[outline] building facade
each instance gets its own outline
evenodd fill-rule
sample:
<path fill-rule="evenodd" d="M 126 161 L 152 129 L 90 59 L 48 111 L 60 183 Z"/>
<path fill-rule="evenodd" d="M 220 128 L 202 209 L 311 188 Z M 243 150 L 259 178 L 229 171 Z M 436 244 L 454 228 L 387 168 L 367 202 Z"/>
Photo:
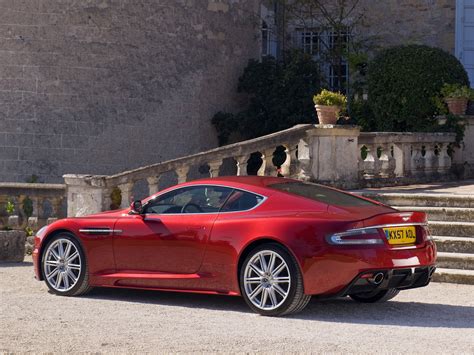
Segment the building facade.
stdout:
<path fill-rule="evenodd" d="M 197 152 L 217 145 L 217 138 L 209 119 L 219 110 L 234 110 L 239 103 L 236 92 L 237 79 L 250 58 L 258 58 L 260 54 L 259 36 L 260 28 L 258 17 L 259 5 L 257 0 L 144 0 L 140 1 L 92 0 L 3 0 L 0 6 L 0 181 L 24 182 L 36 174 L 41 182 L 61 182 L 64 173 L 109 174 Z"/>
<path fill-rule="evenodd" d="M 238 79 L 249 59 L 267 55 L 279 55 L 286 48 L 297 47 L 317 57 L 321 57 L 321 48 L 334 44 L 334 35 L 321 18 L 310 21 L 287 17 L 282 6 L 271 0 L 27 0 L 1 0 L 0 9 L 0 181 L 26 181 L 36 174 L 42 182 L 60 182 L 64 173 L 109 174 L 197 152 L 217 145 L 216 132 L 209 121 L 216 112 L 238 110 L 240 99 L 236 92 Z M 355 22 L 354 33 L 361 38 L 369 38 L 376 47 L 412 43 L 419 43 L 442 48 L 460 58 L 474 83 L 474 0 L 361 0 L 347 20 Z M 327 63 L 323 69 L 330 83 L 336 83 L 335 68 Z M 336 69 L 349 76 L 346 62 Z M 338 2 L 326 1 L 329 6 Z"/>

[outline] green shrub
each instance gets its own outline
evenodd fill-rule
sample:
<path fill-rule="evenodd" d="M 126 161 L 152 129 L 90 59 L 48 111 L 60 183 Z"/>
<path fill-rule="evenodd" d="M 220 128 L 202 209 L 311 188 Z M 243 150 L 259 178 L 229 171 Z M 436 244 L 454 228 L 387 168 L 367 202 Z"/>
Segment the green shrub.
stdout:
<path fill-rule="evenodd" d="M 316 117 L 312 97 L 314 93 L 319 91 L 321 78 L 318 64 L 311 57 L 300 52 L 295 51 L 286 54 L 284 60 L 280 62 L 270 57 L 266 57 L 262 61 L 250 60 L 242 75 L 239 79 L 238 92 L 247 94 L 248 102 L 243 110 L 235 114 L 219 112 L 213 117 L 212 122 L 217 131 L 220 145 L 229 143 L 229 138 L 233 133 L 241 139 L 250 139 L 289 128 L 297 124 L 316 122 Z"/>
<path fill-rule="evenodd" d="M 337 92 L 332 92 L 328 90 L 324 89 L 319 93 L 320 94 L 314 95 L 313 100 L 314 104 L 320 105 L 331 106 L 338 106 L 342 108 L 344 108 L 347 102 L 347 101 L 346 97 L 342 94 Z"/>
<path fill-rule="evenodd" d="M 23 201 L 22 209 L 27 219 L 32 216 L 33 212 L 33 201 L 28 197 L 26 197 Z"/>
<path fill-rule="evenodd" d="M 471 101 L 474 97 L 474 90 L 473 90 L 467 86 L 463 86 L 459 84 L 444 84 L 441 90 L 441 95 L 445 98 L 458 98 L 471 99 Z"/>
<path fill-rule="evenodd" d="M 369 65 L 368 72 L 368 84 L 369 104 L 374 114 L 376 130 L 391 131 L 419 131 L 432 124 L 433 118 L 437 113 L 437 99 L 444 83 L 452 84 L 469 85 L 467 73 L 459 61 L 452 55 L 440 49 L 419 45 L 409 45 L 389 48 L 380 52 Z"/>

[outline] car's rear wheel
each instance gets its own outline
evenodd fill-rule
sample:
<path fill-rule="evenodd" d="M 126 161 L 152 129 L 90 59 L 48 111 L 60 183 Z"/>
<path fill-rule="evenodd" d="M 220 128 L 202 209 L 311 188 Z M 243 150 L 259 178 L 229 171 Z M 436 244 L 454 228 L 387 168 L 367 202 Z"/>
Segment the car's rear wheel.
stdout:
<path fill-rule="evenodd" d="M 389 300 L 397 296 L 400 291 L 397 289 L 392 288 L 392 289 L 376 291 L 365 293 L 354 294 L 348 295 L 354 300 L 360 302 L 367 303 L 384 302 Z"/>
<path fill-rule="evenodd" d="M 286 249 L 275 243 L 269 243 L 258 247 L 251 251 L 244 261 L 240 270 L 240 282 L 241 292 L 245 300 L 252 310 L 262 315 L 269 316 L 274 316 L 285 315 L 301 311 L 308 303 L 311 297 L 304 294 L 303 279 L 295 259 Z"/>
<path fill-rule="evenodd" d="M 59 295 L 70 296 L 75 296 L 83 294 L 87 292 L 91 289 L 88 282 L 89 278 L 85 255 L 80 244 L 73 235 L 66 233 L 62 233 L 53 237 L 46 245 L 42 258 L 41 264 L 43 276 L 46 283 L 50 290 Z"/>

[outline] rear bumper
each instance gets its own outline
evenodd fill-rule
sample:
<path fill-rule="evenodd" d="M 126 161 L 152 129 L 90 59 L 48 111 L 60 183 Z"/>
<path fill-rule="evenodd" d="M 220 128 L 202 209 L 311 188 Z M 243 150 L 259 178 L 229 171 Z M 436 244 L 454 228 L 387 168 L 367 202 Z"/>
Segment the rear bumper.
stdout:
<path fill-rule="evenodd" d="M 428 274 L 436 262 L 436 246 L 432 241 L 428 241 L 421 246 L 391 249 L 384 246 L 374 247 L 350 247 L 330 246 L 319 249 L 316 255 L 303 259 L 302 268 L 306 295 L 318 295 L 322 297 L 329 297 L 342 294 L 359 279 L 361 275 L 372 272 L 384 272 L 384 281 L 380 286 L 386 287 L 388 281 L 391 288 L 410 288 L 423 286 L 421 280 L 414 280 L 413 285 L 397 284 L 397 280 L 401 279 L 408 283 L 414 275 L 418 279 L 418 269 L 428 270 Z M 363 286 L 361 280 L 357 286 Z"/>
<path fill-rule="evenodd" d="M 372 291 L 392 289 L 393 288 L 402 290 L 426 286 L 430 283 L 431 279 L 436 268 L 433 264 L 433 266 L 413 268 L 396 269 L 386 270 L 375 270 L 370 272 L 370 274 L 383 274 L 383 279 L 378 285 L 371 281 L 366 277 L 368 273 L 364 272 L 360 273 L 346 288 L 339 293 L 339 296 L 344 296 L 352 294 L 372 292 Z"/>

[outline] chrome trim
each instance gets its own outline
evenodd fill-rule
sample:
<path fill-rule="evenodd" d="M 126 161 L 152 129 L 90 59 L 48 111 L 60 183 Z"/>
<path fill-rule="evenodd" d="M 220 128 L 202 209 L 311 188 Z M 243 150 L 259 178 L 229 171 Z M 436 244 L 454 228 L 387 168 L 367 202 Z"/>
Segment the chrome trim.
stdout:
<path fill-rule="evenodd" d="M 181 186 L 173 188 L 155 196 L 154 198 L 150 198 L 143 206 L 144 207 L 151 201 L 169 192 L 171 192 L 181 188 L 184 188 L 198 186 L 206 186 L 213 187 L 215 186 L 228 188 L 232 190 L 237 190 L 247 192 L 260 197 L 263 199 L 259 203 L 250 209 L 235 211 L 219 212 L 221 211 L 213 212 L 205 212 L 187 213 L 184 214 L 188 215 L 201 215 L 220 214 L 237 213 L 242 212 L 246 212 L 251 211 L 257 208 L 265 202 L 269 197 L 252 191 L 241 188 L 233 187 L 225 185 L 217 184 L 190 184 L 192 185 Z M 164 213 L 161 214 L 157 213 L 147 213 L 146 215 L 156 215 L 171 216 L 175 215 L 182 216 L 184 213 L 168 213 L 170 214 Z"/>
<path fill-rule="evenodd" d="M 357 231 L 369 229 L 385 228 L 394 227 L 415 226 L 426 226 L 429 224 L 425 222 L 422 222 L 424 223 L 418 222 L 414 223 L 408 223 L 390 224 L 378 225 L 352 229 L 345 231 L 348 232 Z"/>
<path fill-rule="evenodd" d="M 98 229 L 91 228 L 87 229 L 79 229 L 79 232 L 84 233 L 122 233 L 122 230 L 108 229 Z"/>

